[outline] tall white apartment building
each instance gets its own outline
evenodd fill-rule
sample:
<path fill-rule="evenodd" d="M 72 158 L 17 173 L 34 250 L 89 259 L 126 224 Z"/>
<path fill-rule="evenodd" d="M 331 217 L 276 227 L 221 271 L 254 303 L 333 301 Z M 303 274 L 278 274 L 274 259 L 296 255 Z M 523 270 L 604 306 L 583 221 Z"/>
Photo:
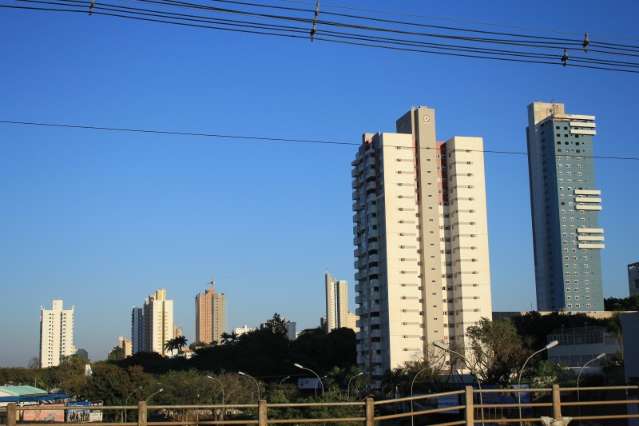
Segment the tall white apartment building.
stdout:
<path fill-rule="evenodd" d="M 328 271 L 325 275 L 326 314 L 326 330 L 328 333 L 337 328 L 350 328 L 356 331 L 356 315 L 349 311 L 348 282 L 344 280 L 336 280 Z"/>
<path fill-rule="evenodd" d="M 40 317 L 40 349 L 39 358 L 40 368 L 54 367 L 59 365 L 63 357 L 75 354 L 76 350 L 74 342 L 74 306 L 69 309 L 64 309 L 63 304 L 63 300 L 52 300 L 52 309 L 46 309 L 41 306 Z"/>
<path fill-rule="evenodd" d="M 483 151 L 483 140 L 479 137 L 454 137 L 445 142 L 437 142 L 435 130 L 435 110 L 425 107 L 413 108 L 396 122 L 397 133 L 366 133 L 355 159 L 352 163 L 355 256 L 356 262 L 356 297 L 359 331 L 357 335 L 357 359 L 359 365 L 376 377 L 407 362 L 425 359 L 435 352 L 432 343 L 437 342 L 464 354 L 466 329 L 484 317 L 491 318 L 492 312 Z"/>
<path fill-rule="evenodd" d="M 164 355 L 170 354 L 164 348 L 165 343 L 174 337 L 175 331 L 173 312 L 173 301 L 166 298 L 166 289 L 159 289 L 145 299 L 143 307 L 134 307 L 132 310 L 132 338 L 133 352 L 154 352 Z"/>

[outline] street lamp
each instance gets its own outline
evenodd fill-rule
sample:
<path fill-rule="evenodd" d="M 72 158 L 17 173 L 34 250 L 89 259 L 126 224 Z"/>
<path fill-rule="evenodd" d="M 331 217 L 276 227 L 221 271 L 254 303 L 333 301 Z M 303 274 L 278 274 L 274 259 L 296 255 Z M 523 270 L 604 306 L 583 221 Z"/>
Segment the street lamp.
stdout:
<path fill-rule="evenodd" d="M 221 415 L 222 420 L 224 420 L 224 411 L 225 399 L 224 386 L 221 380 L 218 379 L 207 374 L 207 378 L 212 381 L 213 381 L 219 385 L 221 389 L 222 404 Z"/>
<path fill-rule="evenodd" d="M 286 376 L 284 377 L 279 381 L 279 385 L 281 385 L 286 381 L 292 377 L 290 376 Z"/>
<path fill-rule="evenodd" d="M 416 379 L 422 372 L 426 371 L 429 367 L 424 367 L 416 373 L 411 382 L 410 389 L 410 393 L 411 401 L 410 399 L 411 419 L 411 426 L 414 426 L 413 405 L 413 398 L 412 400 L 413 394 L 413 387 Z"/>
<path fill-rule="evenodd" d="M 530 355 L 525 361 L 522 367 L 519 371 L 518 376 L 518 410 L 519 412 L 520 426 L 522 423 L 521 393 L 522 393 L 520 388 L 522 375 L 528 362 L 535 356 L 541 352 L 546 351 L 559 345 L 559 340 L 554 340 L 549 342 L 546 346 Z"/>
<path fill-rule="evenodd" d="M 156 395 L 163 392 L 164 390 L 165 389 L 161 388 L 160 389 L 153 393 L 148 396 L 144 401 L 147 402 L 151 399 Z"/>
<path fill-rule="evenodd" d="M 257 388 L 258 401 L 261 400 L 261 392 L 259 382 L 252 376 L 244 372 L 240 371 L 238 371 L 238 374 L 245 377 L 249 378 L 254 381 Z"/>
<path fill-rule="evenodd" d="M 478 386 L 479 391 L 479 395 L 480 405 L 482 405 L 480 412 L 481 414 L 481 423 L 483 426 L 484 422 L 483 399 L 483 395 L 480 381 L 479 377 L 474 369 L 472 368 L 470 363 L 467 358 L 460 353 L 449 348 L 445 347 L 437 342 L 433 342 L 433 345 L 439 349 L 455 355 L 464 361 L 464 363 L 467 367 L 473 376 L 474 376 Z"/>
<path fill-rule="evenodd" d="M 207 375 L 207 378 L 215 382 L 219 385 L 221 389 L 222 405 L 226 404 L 225 403 L 225 400 L 224 387 L 223 383 L 218 379 L 209 375 Z"/>
<path fill-rule="evenodd" d="M 585 363 L 580 369 L 576 380 L 577 394 L 577 400 L 580 401 L 580 395 L 579 390 L 580 382 L 580 378 L 583 371 L 588 365 L 603 358 L 608 354 L 605 353 L 600 353 L 599 355 Z"/>
<path fill-rule="evenodd" d="M 351 398 L 350 397 L 350 387 L 352 380 L 364 374 L 363 372 L 359 372 L 351 377 L 348 381 L 347 388 L 347 399 Z"/>
<path fill-rule="evenodd" d="M 315 375 L 319 381 L 322 391 L 322 395 L 324 395 L 324 385 L 322 381 L 320 376 L 314 371 L 309 368 L 305 367 L 298 363 L 294 363 L 293 365 L 297 368 L 308 371 Z"/>

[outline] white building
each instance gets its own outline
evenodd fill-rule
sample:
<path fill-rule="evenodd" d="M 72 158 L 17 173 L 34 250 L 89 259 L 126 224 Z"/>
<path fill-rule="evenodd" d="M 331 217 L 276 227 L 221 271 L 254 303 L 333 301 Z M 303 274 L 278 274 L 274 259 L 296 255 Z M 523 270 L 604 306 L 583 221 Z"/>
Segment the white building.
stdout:
<path fill-rule="evenodd" d="M 40 351 L 39 358 L 40 368 L 54 367 L 60 365 L 62 357 L 73 355 L 76 351 L 74 340 L 74 307 L 67 309 L 63 309 L 63 300 L 52 300 L 52 309 L 46 309 L 41 306 L 40 317 Z"/>
<path fill-rule="evenodd" d="M 241 327 L 237 327 L 233 329 L 233 334 L 234 334 L 238 337 L 244 334 L 255 331 L 257 329 L 253 327 L 249 327 L 248 325 L 245 325 Z"/>
<path fill-rule="evenodd" d="M 350 328 L 356 331 L 357 329 L 356 322 L 357 316 L 349 311 L 348 282 L 344 280 L 336 280 L 328 271 L 325 275 L 326 321 L 326 330 L 328 333 L 337 328 Z"/>
<path fill-rule="evenodd" d="M 286 325 L 287 337 L 291 341 L 296 339 L 297 337 L 296 322 L 290 321 L 286 321 Z"/>
<path fill-rule="evenodd" d="M 171 355 L 164 348 L 165 343 L 170 340 L 175 336 L 175 330 L 173 312 L 173 301 L 166 298 L 166 289 L 159 289 L 146 298 L 142 308 L 134 307 L 132 311 L 132 338 L 133 352 L 154 352 L 164 355 Z"/>
<path fill-rule="evenodd" d="M 464 353 L 466 328 L 477 323 L 482 317 L 491 318 L 492 311 L 483 151 L 483 140 L 479 137 L 454 137 L 442 143 L 435 139 L 435 110 L 425 107 L 413 108 L 397 121 L 397 133 L 364 134 L 362 144 L 352 164 L 355 256 L 357 270 L 356 298 L 359 331 L 357 337 L 357 363 L 377 377 L 408 362 L 428 358 L 434 351 L 433 343 L 438 342 Z"/>

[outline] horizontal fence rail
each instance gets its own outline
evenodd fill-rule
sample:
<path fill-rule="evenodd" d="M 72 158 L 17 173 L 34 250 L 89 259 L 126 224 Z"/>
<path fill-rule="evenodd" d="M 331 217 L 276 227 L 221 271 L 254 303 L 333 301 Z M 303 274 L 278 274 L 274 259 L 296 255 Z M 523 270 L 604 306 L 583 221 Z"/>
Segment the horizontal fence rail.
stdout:
<path fill-rule="evenodd" d="M 254 425 L 263 426 L 281 424 L 360 424 L 372 426 L 376 423 L 411 421 L 411 425 L 450 426 L 456 425 L 539 424 L 541 415 L 559 419 L 565 414 L 573 419 L 571 425 L 588 424 L 605 424 L 639 418 L 639 405 L 638 386 L 577 387 L 560 388 L 557 384 L 550 388 L 521 388 L 475 389 L 469 386 L 461 390 L 375 401 L 372 397 L 358 401 L 272 403 L 262 400 L 252 404 L 216 404 L 148 405 L 144 400 L 135 405 L 92 406 L 74 405 L 28 405 L 22 406 L 12 403 L 0 408 L 0 422 L 7 426 L 27 425 L 32 426 L 50 426 L 54 423 L 74 424 L 89 423 L 86 416 L 68 421 L 56 421 L 60 416 L 42 417 L 27 414 L 35 411 L 73 413 L 101 413 L 103 421 L 94 422 L 98 426 L 188 426 L 211 425 Z"/>

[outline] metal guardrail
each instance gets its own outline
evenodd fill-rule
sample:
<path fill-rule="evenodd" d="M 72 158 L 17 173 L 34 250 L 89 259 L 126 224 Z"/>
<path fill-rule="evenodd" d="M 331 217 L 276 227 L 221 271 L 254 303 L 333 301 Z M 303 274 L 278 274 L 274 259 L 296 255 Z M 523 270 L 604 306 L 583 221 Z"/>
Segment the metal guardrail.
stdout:
<path fill-rule="evenodd" d="M 148 405 L 145 401 L 129 406 L 18 406 L 12 403 L 0 412 L 6 419 L 6 426 L 28 425 L 33 426 L 51 426 L 52 422 L 26 422 L 21 419 L 25 412 L 34 410 L 65 411 L 84 410 L 106 412 L 135 412 L 136 422 L 97 422 L 97 426 L 188 426 L 211 425 L 252 425 L 265 426 L 279 424 L 340 424 L 357 423 L 373 426 L 377 422 L 422 417 L 419 424 L 424 424 L 424 415 L 431 421 L 439 421 L 439 423 L 426 423 L 431 426 L 442 426 L 486 424 L 539 424 L 539 416 L 522 416 L 519 410 L 540 411 L 556 419 L 562 418 L 562 408 L 579 410 L 576 416 L 571 413 L 573 424 L 583 421 L 598 421 L 639 419 L 639 414 L 631 414 L 626 409 L 623 413 L 615 412 L 581 415 L 581 407 L 599 407 L 606 410 L 613 406 L 628 407 L 632 405 L 639 407 L 639 398 L 628 398 L 628 391 L 638 391 L 639 386 L 579 387 L 560 388 L 558 384 L 550 388 L 532 388 L 473 389 L 470 385 L 463 390 L 376 401 L 369 397 L 365 401 L 313 403 L 269 403 L 261 399 L 257 404 L 167 405 Z M 342 417 L 314 417 L 280 418 L 269 416 L 279 414 L 284 410 L 310 410 L 319 408 L 349 408 L 362 413 L 353 415 L 352 411 Z M 497 394 L 514 395 L 523 393 L 534 394 L 548 401 L 536 402 L 501 402 L 475 403 L 476 396 Z M 458 403 L 450 406 L 405 410 L 405 403 L 421 401 L 425 404 L 436 405 L 438 398 L 457 396 Z M 586 394 L 590 392 L 602 392 L 604 397 L 600 400 L 562 400 L 562 394 L 580 393 Z M 166 421 L 149 421 L 149 414 L 158 411 L 173 413 Z M 626 391 L 626 399 L 611 399 L 606 397 L 612 392 Z M 375 413 L 383 409 L 387 411 L 392 409 L 392 404 L 399 404 L 398 412 L 389 414 Z M 181 411 L 192 415 L 184 415 L 185 419 L 174 421 L 175 413 Z M 231 418 L 243 413 L 247 418 Z M 66 422 L 69 426 L 79 422 Z M 250 416 L 245 415 L 247 410 L 251 412 Z"/>

